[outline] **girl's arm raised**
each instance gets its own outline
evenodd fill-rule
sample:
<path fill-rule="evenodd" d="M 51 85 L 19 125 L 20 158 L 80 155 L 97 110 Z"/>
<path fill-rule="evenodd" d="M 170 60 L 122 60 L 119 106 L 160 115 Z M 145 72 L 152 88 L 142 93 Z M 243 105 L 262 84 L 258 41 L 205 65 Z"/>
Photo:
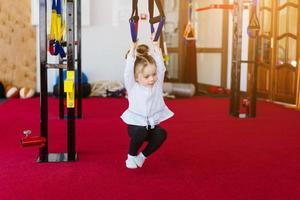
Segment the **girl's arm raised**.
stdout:
<path fill-rule="evenodd" d="M 164 60 L 162 54 L 161 48 L 159 47 L 159 43 L 157 42 L 153 42 L 153 56 L 156 62 L 157 68 L 157 77 L 160 84 L 163 84 L 164 80 L 164 77 L 166 69 L 164 62 Z"/>
<path fill-rule="evenodd" d="M 135 55 L 136 43 L 133 43 L 127 55 L 126 60 L 126 66 L 124 72 L 124 81 L 125 87 L 127 90 L 128 93 L 130 89 L 131 89 L 135 82 L 134 73 L 134 69 Z"/>

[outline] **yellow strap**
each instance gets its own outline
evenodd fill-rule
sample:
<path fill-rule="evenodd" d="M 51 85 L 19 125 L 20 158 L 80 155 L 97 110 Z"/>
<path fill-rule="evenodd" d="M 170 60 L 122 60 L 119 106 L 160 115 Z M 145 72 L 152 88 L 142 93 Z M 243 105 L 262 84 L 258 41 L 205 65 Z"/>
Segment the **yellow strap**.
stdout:
<path fill-rule="evenodd" d="M 50 37 L 50 40 L 56 40 L 60 42 L 62 41 L 62 39 L 65 29 L 65 23 L 62 19 L 62 16 L 58 15 L 56 11 L 57 10 L 52 10 L 51 17 Z"/>
<path fill-rule="evenodd" d="M 59 15 L 57 15 L 56 24 L 57 25 L 56 40 L 60 42 L 62 38 L 62 25 L 61 16 Z"/>
<path fill-rule="evenodd" d="M 50 40 L 54 40 L 56 39 L 57 27 L 57 22 L 56 24 L 57 20 L 57 15 L 56 10 L 52 10 L 51 19 L 50 35 Z"/>

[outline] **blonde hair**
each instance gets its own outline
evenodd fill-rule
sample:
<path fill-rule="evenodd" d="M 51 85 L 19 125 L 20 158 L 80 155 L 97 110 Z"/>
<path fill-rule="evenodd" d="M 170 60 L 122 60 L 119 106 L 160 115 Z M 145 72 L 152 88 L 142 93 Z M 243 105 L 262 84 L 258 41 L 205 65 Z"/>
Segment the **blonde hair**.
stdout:
<path fill-rule="evenodd" d="M 143 44 L 139 45 L 138 45 L 136 49 L 136 59 L 134 65 L 134 75 L 136 79 L 137 77 L 138 73 L 143 72 L 144 68 L 151 64 L 156 66 L 156 63 L 154 59 L 149 53 L 149 47 L 147 45 Z"/>

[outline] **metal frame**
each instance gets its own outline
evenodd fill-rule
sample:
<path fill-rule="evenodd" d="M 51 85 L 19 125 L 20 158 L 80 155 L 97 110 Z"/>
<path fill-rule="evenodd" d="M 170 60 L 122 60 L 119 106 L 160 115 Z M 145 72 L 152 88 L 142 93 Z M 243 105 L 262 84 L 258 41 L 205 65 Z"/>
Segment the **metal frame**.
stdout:
<path fill-rule="evenodd" d="M 77 59 L 75 59 L 75 62 L 77 62 L 77 81 L 78 79 L 77 88 L 77 115 L 76 117 L 80 119 L 82 118 L 82 80 L 81 75 L 82 71 L 81 54 L 81 0 L 76 0 L 76 17 L 77 21 L 76 32 L 76 41 L 73 43 L 76 45 L 77 49 Z M 67 117 L 64 114 L 64 95 L 62 91 L 64 90 L 63 75 L 63 69 L 60 69 L 59 72 L 59 115 L 60 119 L 63 119 Z M 62 63 L 68 60 L 61 60 Z M 76 21 L 72 22 L 75 23 L 75 22 Z"/>
<path fill-rule="evenodd" d="M 48 71 L 47 62 L 47 0 L 39 0 L 39 8 L 40 22 L 39 26 L 40 42 L 40 72 L 41 76 L 40 81 L 41 88 L 40 97 L 40 114 L 41 112 L 40 121 L 40 126 L 41 136 L 46 139 L 45 146 L 40 148 L 38 162 L 62 162 L 75 161 L 77 158 L 76 148 L 75 127 L 75 108 L 67 108 L 67 138 L 68 142 L 67 146 L 67 153 L 49 153 L 48 148 L 48 84 L 47 69 Z M 78 81 L 78 93 L 77 97 L 78 109 L 78 116 L 80 119 L 82 115 L 81 108 L 82 110 L 81 103 L 81 0 L 77 0 L 77 9 L 75 8 L 75 4 L 74 0 L 67 0 L 67 66 L 67 70 L 75 70 L 75 22 L 74 23 L 75 15 L 75 10 L 77 10 L 77 43 Z M 60 83 L 60 97 L 59 104 L 60 118 L 63 118 L 64 113 L 63 96 L 63 85 L 62 68 L 55 68 L 61 70 L 59 71 Z"/>

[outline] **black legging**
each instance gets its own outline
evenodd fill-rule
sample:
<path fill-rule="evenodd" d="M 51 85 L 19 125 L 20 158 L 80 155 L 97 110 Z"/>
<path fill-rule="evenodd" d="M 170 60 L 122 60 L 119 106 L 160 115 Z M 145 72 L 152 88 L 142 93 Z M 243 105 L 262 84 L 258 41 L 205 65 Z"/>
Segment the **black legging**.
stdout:
<path fill-rule="evenodd" d="M 128 125 L 128 132 L 130 139 L 131 137 L 129 148 L 129 155 L 136 156 L 139 149 L 143 144 L 146 140 L 148 143 L 144 150 L 141 152 L 147 157 L 157 150 L 163 143 L 167 137 L 167 133 L 166 132 L 163 128 L 159 126 L 155 126 L 155 128 L 153 129 L 148 129 L 147 131 L 146 127 L 142 126 Z"/>

